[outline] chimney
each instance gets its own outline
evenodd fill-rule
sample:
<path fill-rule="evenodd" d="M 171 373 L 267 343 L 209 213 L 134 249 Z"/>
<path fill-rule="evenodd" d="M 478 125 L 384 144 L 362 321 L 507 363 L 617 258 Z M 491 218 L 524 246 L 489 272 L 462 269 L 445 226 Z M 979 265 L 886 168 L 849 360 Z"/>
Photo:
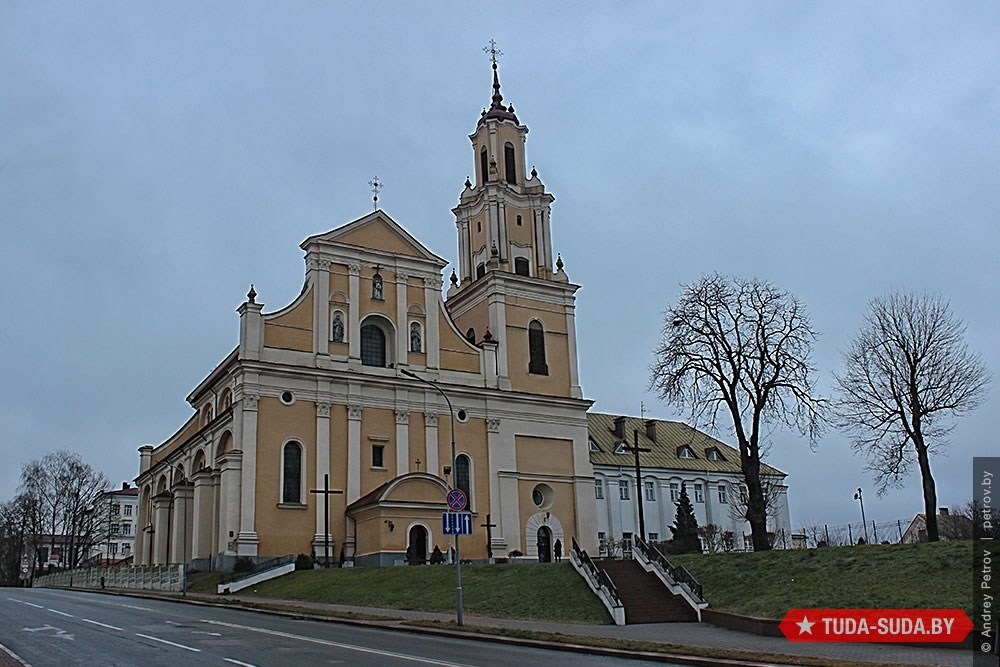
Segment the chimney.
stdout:
<path fill-rule="evenodd" d="M 625 426 L 626 416 L 620 416 L 615 418 L 614 423 L 614 427 L 613 431 L 615 436 L 620 439 L 624 440 L 626 436 L 625 433 Z"/>
<path fill-rule="evenodd" d="M 122 490 L 128 490 L 130 487 L 129 482 L 125 481 L 123 481 L 122 484 Z"/>
<path fill-rule="evenodd" d="M 652 419 L 645 421 L 645 429 L 647 438 L 656 443 L 656 430 L 657 420 Z"/>
<path fill-rule="evenodd" d="M 948 516 L 949 514 L 949 509 L 946 507 L 943 507 L 939 508 L 939 514 L 942 516 Z"/>

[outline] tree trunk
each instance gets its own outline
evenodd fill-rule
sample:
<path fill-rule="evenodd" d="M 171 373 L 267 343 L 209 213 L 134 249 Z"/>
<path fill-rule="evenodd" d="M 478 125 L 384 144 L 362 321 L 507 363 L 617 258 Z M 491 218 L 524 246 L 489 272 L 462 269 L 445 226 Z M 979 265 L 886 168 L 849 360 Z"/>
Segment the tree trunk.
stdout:
<path fill-rule="evenodd" d="M 935 482 L 931 473 L 927 450 L 920 433 L 915 433 L 913 439 L 917 454 L 922 483 L 926 524 L 928 542 L 940 541 L 937 517 L 937 506 Z"/>
<path fill-rule="evenodd" d="M 760 463 L 748 446 L 740 450 L 748 451 L 747 455 L 742 456 L 741 465 L 747 489 L 746 518 L 750 524 L 752 541 L 754 551 L 765 551 L 771 549 L 771 544 L 767 534 L 767 520 L 766 505 L 760 480 Z"/>

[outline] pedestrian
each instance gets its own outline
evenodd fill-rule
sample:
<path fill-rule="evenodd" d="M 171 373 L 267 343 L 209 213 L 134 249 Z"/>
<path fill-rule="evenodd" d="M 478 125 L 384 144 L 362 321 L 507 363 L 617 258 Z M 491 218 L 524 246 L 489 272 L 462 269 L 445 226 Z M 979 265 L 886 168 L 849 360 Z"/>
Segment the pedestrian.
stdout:
<path fill-rule="evenodd" d="M 554 552 L 555 560 L 557 563 L 561 562 L 562 552 L 562 545 L 561 541 L 557 539 L 554 545 Z"/>

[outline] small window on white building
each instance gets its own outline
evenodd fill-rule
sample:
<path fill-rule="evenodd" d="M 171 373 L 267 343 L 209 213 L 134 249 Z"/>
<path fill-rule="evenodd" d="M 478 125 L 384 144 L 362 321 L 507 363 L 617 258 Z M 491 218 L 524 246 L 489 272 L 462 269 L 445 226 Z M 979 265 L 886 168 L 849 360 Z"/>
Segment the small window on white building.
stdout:
<path fill-rule="evenodd" d="M 629 484 L 627 480 L 619 480 L 619 488 L 620 500 L 630 500 L 629 488 Z"/>
<path fill-rule="evenodd" d="M 684 446 L 679 449 L 678 454 L 679 458 L 684 459 L 694 459 L 695 457 L 693 450 L 689 446 Z"/>
<path fill-rule="evenodd" d="M 131 505 L 124 505 L 123 508 L 123 512 L 124 516 L 132 516 L 132 512 L 133 508 Z"/>
<path fill-rule="evenodd" d="M 653 481 L 645 481 L 644 484 L 644 493 L 646 501 L 655 501 L 655 490 Z"/>
<path fill-rule="evenodd" d="M 716 461 L 720 461 L 724 460 L 724 459 L 718 449 L 714 448 L 710 448 L 712 449 L 707 450 L 707 456 L 708 460 Z"/>
<path fill-rule="evenodd" d="M 659 540 L 659 533 L 657 532 L 649 532 L 648 537 L 650 542 L 658 542 Z"/>
<path fill-rule="evenodd" d="M 727 493 L 727 488 L 725 484 L 718 484 L 718 498 L 720 503 L 724 504 L 728 504 Z"/>
<path fill-rule="evenodd" d="M 675 503 L 679 501 L 680 493 L 680 485 L 677 483 L 670 483 L 669 486 L 670 498 L 671 502 Z"/>
<path fill-rule="evenodd" d="M 704 497 L 703 488 L 702 484 L 695 484 L 694 486 L 695 502 L 704 503 Z"/>
<path fill-rule="evenodd" d="M 595 498 L 599 500 L 604 499 L 603 481 L 599 479 L 595 479 Z"/>

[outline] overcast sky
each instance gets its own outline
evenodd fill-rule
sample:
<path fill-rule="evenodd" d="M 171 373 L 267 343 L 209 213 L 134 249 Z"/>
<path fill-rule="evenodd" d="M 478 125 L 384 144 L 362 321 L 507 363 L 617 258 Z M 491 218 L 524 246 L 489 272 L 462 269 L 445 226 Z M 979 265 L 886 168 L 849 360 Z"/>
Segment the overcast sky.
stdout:
<path fill-rule="evenodd" d="M 0 435 L 0 500 L 14 496 L 22 464 L 56 449 L 75 450 L 117 484 L 138 474 L 137 446 L 164 441 L 191 415 L 185 396 L 238 342 L 238 307 L 253 281 L 267 313 L 295 298 L 304 278 L 300 241 L 353 220 L 372 210 L 368 181 L 376 174 L 384 183 L 380 206 L 434 252 L 455 262 L 457 243 L 452 209 L 474 164 L 468 136 L 490 98 L 491 70 L 482 48 L 492 37 L 499 43 L 502 93 L 529 129 L 527 157 L 553 195 L 553 243 L 578 291 L 577 320 L 582 386 L 598 411 L 637 415 L 642 401 L 656 418 L 683 418 L 646 391 L 663 312 L 684 285 L 712 272 L 766 279 L 802 298 L 821 334 L 814 357 L 823 393 L 871 299 L 895 288 L 942 294 L 968 325 L 967 340 L 994 372 L 1000 367 L 1000 30 L 1000 4 L 993 2 L 518 3 L 286 2 L 55 3 L 8 0 L 0 3 Z M 853 489 L 864 488 L 868 518 L 895 520 L 923 511 L 918 476 L 880 499 L 845 437 L 831 430 L 813 451 L 794 433 L 777 431 L 768 461 L 788 473 L 792 526 L 859 520 Z M 941 506 L 971 499 L 971 457 L 1000 453 L 995 425 L 1000 393 L 995 385 L 986 403 L 953 431 L 948 456 L 932 460 Z"/>

